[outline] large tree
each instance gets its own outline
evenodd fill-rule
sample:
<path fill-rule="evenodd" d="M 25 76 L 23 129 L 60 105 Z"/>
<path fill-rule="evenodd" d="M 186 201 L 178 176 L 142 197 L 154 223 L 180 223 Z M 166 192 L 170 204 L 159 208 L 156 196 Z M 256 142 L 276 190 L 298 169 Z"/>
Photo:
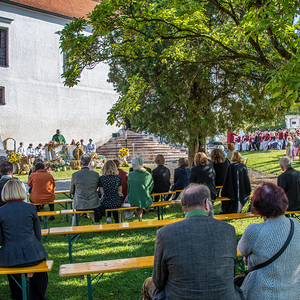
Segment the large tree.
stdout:
<path fill-rule="evenodd" d="M 296 72 L 284 73 L 289 82 L 279 92 L 280 86 L 278 80 L 280 72 L 296 58 L 296 54 L 288 58 L 285 54 L 290 46 L 283 37 L 297 37 L 291 29 L 295 12 L 295 2 L 287 8 L 287 4 L 283 3 L 284 9 L 275 1 L 260 3 L 232 1 L 197 1 L 193 0 L 177 1 L 127 1 L 107 0 L 98 5 L 90 15 L 89 20 L 78 19 L 66 26 L 63 32 L 61 48 L 67 53 L 67 70 L 64 74 L 66 84 L 72 86 L 78 82 L 78 75 L 84 67 L 94 65 L 101 61 L 111 61 L 111 70 L 110 77 L 121 96 L 110 112 L 108 122 L 123 122 L 126 117 L 130 117 L 135 127 L 153 133 L 160 134 L 175 142 L 184 142 L 188 145 L 191 157 L 207 135 L 212 135 L 231 127 L 242 126 L 247 120 L 257 124 L 263 119 L 269 119 L 277 108 L 270 108 L 265 95 L 272 96 L 266 92 L 266 87 L 277 93 L 272 99 L 279 99 L 282 105 L 290 105 L 298 92 L 298 87 L 293 86 Z M 275 30 L 278 26 L 273 24 L 275 18 L 283 17 L 288 25 L 283 26 L 276 43 L 277 36 L 268 34 L 270 25 Z M 268 4 L 278 12 L 277 17 L 261 17 L 268 9 Z M 90 24 L 94 28 L 91 36 L 84 36 L 81 29 Z M 268 29 L 261 25 L 269 21 Z M 283 94 L 284 89 L 290 91 Z M 260 32 L 255 26 L 261 27 Z M 281 49 L 283 42 L 285 47 Z"/>
<path fill-rule="evenodd" d="M 121 96 L 110 112 L 108 120 L 110 123 L 117 122 L 122 123 L 125 117 L 129 117 L 133 129 L 146 131 L 153 134 L 164 136 L 167 140 L 188 146 L 190 163 L 199 148 L 204 148 L 206 137 L 225 132 L 223 128 L 238 128 L 249 122 L 257 124 L 264 120 L 272 120 L 274 113 L 269 107 L 268 103 L 261 94 L 261 84 L 255 81 L 241 80 L 231 74 L 227 74 L 213 66 L 204 68 L 197 64 L 179 64 L 167 65 L 158 60 L 130 61 L 126 59 L 115 59 L 110 64 L 109 78 L 115 85 Z M 130 106 L 140 108 L 136 111 L 131 111 Z M 249 99 L 255 99 L 254 103 Z"/>
<path fill-rule="evenodd" d="M 298 23 L 295 18 L 299 12 L 299 0 L 209 0 L 205 1 L 197 0 L 142 0 L 138 1 L 120 0 L 103 0 L 86 19 L 78 19 L 66 26 L 62 38 L 62 48 L 67 54 L 69 70 L 64 74 L 66 84 L 70 86 L 76 84 L 78 73 L 85 67 L 99 61 L 106 61 L 115 57 L 125 57 L 135 59 L 154 57 L 167 61 L 172 60 L 202 64 L 218 62 L 225 72 L 236 72 L 238 76 L 257 79 L 267 84 L 267 90 L 272 103 L 280 102 L 285 107 L 299 102 L 300 80 Z M 87 25 L 93 26 L 93 34 L 87 37 L 80 32 Z M 157 52 L 157 46 L 164 41 L 173 41 L 161 52 Z M 202 43 L 210 47 L 210 52 L 203 51 Z M 237 61 L 241 64 L 239 70 L 234 68 Z M 114 33 L 122 29 L 122 36 Z M 186 46 L 189 41 L 190 48 Z"/>

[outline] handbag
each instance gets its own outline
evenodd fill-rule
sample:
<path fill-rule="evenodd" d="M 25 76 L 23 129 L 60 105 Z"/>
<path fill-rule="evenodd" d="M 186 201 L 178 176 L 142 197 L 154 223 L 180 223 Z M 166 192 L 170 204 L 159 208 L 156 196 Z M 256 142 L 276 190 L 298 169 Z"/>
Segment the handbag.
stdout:
<path fill-rule="evenodd" d="M 294 232 L 294 223 L 291 218 L 290 220 L 289 218 L 291 225 L 291 227 L 289 235 L 286 241 L 280 250 L 272 257 L 268 260 L 263 263 L 257 265 L 245 271 L 241 272 L 241 274 L 235 277 L 234 280 L 234 284 L 239 287 L 241 287 L 242 284 L 247 275 L 251 272 L 258 269 L 265 267 L 275 261 L 285 250 L 289 244 L 293 236 Z"/>

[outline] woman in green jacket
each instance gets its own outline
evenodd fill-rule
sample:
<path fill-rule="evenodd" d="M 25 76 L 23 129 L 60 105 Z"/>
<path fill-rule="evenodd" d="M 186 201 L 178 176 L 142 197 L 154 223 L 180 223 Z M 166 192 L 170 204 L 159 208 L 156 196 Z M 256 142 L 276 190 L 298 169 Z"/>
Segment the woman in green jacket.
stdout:
<path fill-rule="evenodd" d="M 131 205 L 139 207 L 137 210 L 137 214 L 140 222 L 142 221 L 143 208 L 151 206 L 153 202 L 151 195 L 152 190 L 154 185 L 152 176 L 143 166 L 143 161 L 141 157 L 137 157 L 132 160 L 132 166 L 134 171 L 130 172 L 128 176 L 128 200 L 131 204 Z"/>

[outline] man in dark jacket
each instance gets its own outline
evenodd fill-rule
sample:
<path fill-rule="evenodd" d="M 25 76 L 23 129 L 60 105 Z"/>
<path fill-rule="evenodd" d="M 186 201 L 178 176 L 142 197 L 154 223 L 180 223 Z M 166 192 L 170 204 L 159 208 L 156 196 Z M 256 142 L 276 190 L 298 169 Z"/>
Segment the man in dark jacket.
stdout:
<path fill-rule="evenodd" d="M 286 156 L 280 159 L 279 163 L 281 168 L 284 173 L 278 176 L 277 181 L 277 185 L 282 188 L 285 192 L 289 201 L 289 206 L 287 210 L 290 211 L 295 211 L 300 210 L 300 172 L 292 168 L 292 162 L 290 158 Z"/>
<path fill-rule="evenodd" d="M 229 224 L 215 219 L 211 216 L 212 208 L 209 189 L 203 185 L 192 184 L 185 189 L 181 195 L 181 203 L 185 216 L 184 220 L 166 226 L 158 230 L 156 240 L 153 272 L 152 279 L 148 278 L 144 284 L 144 299 L 151 299 L 151 292 L 148 291 L 153 285 L 152 292 L 152 299 L 192 300 L 196 299 L 209 300 L 219 299 L 226 300 L 231 300 L 242 299 L 240 292 L 234 285 L 234 265 L 236 257 L 236 239 L 235 230 L 233 226 Z"/>

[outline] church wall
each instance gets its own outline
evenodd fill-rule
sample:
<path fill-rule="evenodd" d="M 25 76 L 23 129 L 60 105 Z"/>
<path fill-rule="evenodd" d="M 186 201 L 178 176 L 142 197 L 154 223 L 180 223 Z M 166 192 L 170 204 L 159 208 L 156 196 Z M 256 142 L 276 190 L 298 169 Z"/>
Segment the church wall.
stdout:
<path fill-rule="evenodd" d="M 64 87 L 61 75 L 63 71 L 63 56 L 60 52 L 59 45 L 60 32 L 68 21 L 61 18 L 8 5 L 2 3 L 0 10 L 0 28 L 8 28 L 8 67 L 0 67 L 0 86 L 5 88 L 5 105 L 0 105 L 0 133 L 3 140 L 9 137 L 15 138 L 18 143 L 23 141 L 26 147 L 31 142 L 35 145 L 40 142 L 45 143 L 51 139 L 57 128 L 59 128 L 69 144 L 72 138 L 78 140 L 82 138 L 87 142 L 89 138 L 93 138 L 94 142 L 99 145 L 111 138 L 111 133 L 119 130 L 114 126 L 105 125 L 107 113 L 119 96 L 113 90 L 112 84 L 107 83 L 108 65 L 100 64 L 91 70 L 84 70 L 81 75 L 80 83 L 72 88 Z M 9 24 L 8 19 L 14 19 Z"/>

